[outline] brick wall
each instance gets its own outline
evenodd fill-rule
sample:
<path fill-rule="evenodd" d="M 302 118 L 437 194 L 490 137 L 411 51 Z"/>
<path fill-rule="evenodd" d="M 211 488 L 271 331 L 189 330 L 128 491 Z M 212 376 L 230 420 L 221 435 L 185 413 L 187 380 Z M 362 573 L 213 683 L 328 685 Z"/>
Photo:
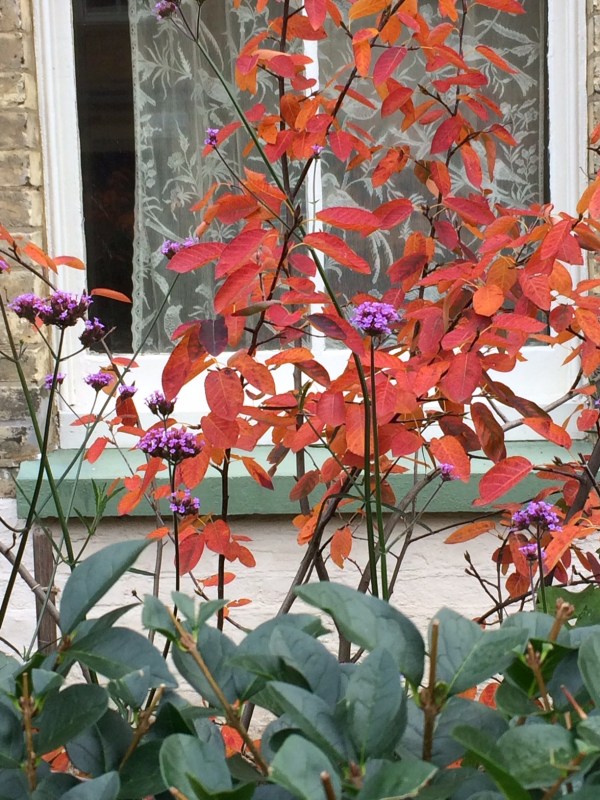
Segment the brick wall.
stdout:
<path fill-rule="evenodd" d="M 36 81 L 32 13 L 30 0 L 0 0 L 0 222 L 14 234 L 21 234 L 44 246 L 44 208 L 42 186 L 42 159 Z M 27 410 L 14 366 L 0 358 L 0 495 L 5 496 L 14 493 L 9 469 L 22 459 L 30 457 L 37 452 L 29 424 Z M 39 386 L 41 376 L 49 370 L 46 355 L 38 337 L 33 335 L 29 324 L 15 321 L 14 332 L 25 348 L 21 360 L 32 387 Z M 35 283 L 27 272 L 14 268 L 10 274 L 1 276 L 2 289 L 10 297 L 29 291 L 43 293 L 43 286 Z M 6 332 L 2 324 L 0 328 L 0 350 L 7 351 Z M 40 402 L 39 394 L 33 393 L 36 403 Z"/>

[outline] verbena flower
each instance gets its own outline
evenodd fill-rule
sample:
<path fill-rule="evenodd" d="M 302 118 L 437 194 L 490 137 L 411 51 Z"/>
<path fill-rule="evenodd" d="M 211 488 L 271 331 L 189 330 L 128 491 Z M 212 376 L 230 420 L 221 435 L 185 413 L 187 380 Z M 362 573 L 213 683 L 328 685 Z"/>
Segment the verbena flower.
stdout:
<path fill-rule="evenodd" d="M 194 434 L 184 428 L 170 428 L 165 430 L 157 428 L 149 431 L 139 440 L 137 447 L 150 456 L 163 458 L 174 464 L 178 463 L 184 459 L 198 455 L 201 451 L 201 445 Z"/>
<path fill-rule="evenodd" d="M 157 416 L 164 418 L 166 418 L 173 412 L 177 398 L 171 400 L 167 400 L 164 394 L 159 391 L 155 391 L 146 398 L 145 402 L 151 412 Z"/>
<path fill-rule="evenodd" d="M 186 248 L 194 245 L 198 243 L 198 240 L 192 237 L 188 237 L 182 242 L 178 242 L 171 240 L 165 240 L 161 246 L 161 253 L 169 259 L 173 258 L 175 254 Z"/>
<path fill-rule="evenodd" d="M 199 498 L 191 496 L 191 491 L 187 489 L 182 493 L 180 492 L 171 494 L 171 498 L 169 506 L 171 511 L 183 517 L 197 514 L 200 508 L 200 502 Z"/>
<path fill-rule="evenodd" d="M 39 297 L 31 293 L 27 293 L 18 296 L 11 301 L 8 306 L 18 317 L 25 319 L 33 323 L 38 315 L 38 308 L 40 301 Z"/>
<path fill-rule="evenodd" d="M 66 378 L 66 374 L 60 372 L 56 374 L 56 380 L 54 374 L 50 373 L 45 376 L 43 384 L 43 388 L 49 390 L 50 390 L 55 382 L 57 386 L 62 384 Z"/>
<path fill-rule="evenodd" d="M 79 339 L 83 346 L 88 347 L 102 340 L 106 334 L 106 328 L 102 322 L 94 317 L 93 320 L 86 319 L 84 329 L 79 338 Z"/>
<path fill-rule="evenodd" d="M 174 13 L 177 11 L 178 3 L 173 0 L 160 0 L 155 5 L 153 12 L 157 19 L 161 20 L 169 18 Z"/>
<path fill-rule="evenodd" d="M 65 291 L 57 290 L 47 298 L 40 299 L 37 305 L 37 312 L 39 317 L 45 324 L 58 326 L 60 328 L 72 327 L 77 321 L 83 318 L 87 310 L 93 301 L 92 297 L 84 293 L 81 297 Z"/>
<path fill-rule="evenodd" d="M 134 396 L 137 391 L 137 387 L 133 385 L 129 385 L 121 384 L 118 390 L 119 394 L 122 399 L 128 399 Z"/>
<path fill-rule="evenodd" d="M 214 148 L 218 145 L 217 138 L 219 133 L 219 129 L 213 128 L 208 128 L 206 131 L 206 137 L 204 141 L 205 146 L 209 146 Z"/>
<path fill-rule="evenodd" d="M 457 475 L 455 473 L 455 469 L 452 464 L 444 463 L 440 463 L 438 469 L 439 467 L 440 474 L 442 481 L 449 481 L 457 479 Z"/>
<path fill-rule="evenodd" d="M 324 149 L 325 148 L 321 145 L 315 144 L 316 145 L 312 145 L 311 149 L 314 157 L 317 158 L 320 156 Z"/>
<path fill-rule="evenodd" d="M 112 374 L 104 372 L 98 372 L 87 375 L 84 379 L 85 383 L 87 384 L 97 392 L 106 387 L 112 382 L 114 377 Z"/>
<path fill-rule="evenodd" d="M 516 530 L 521 530 L 529 528 L 531 526 L 535 526 L 552 531 L 561 531 L 560 519 L 551 505 L 543 501 L 529 503 L 526 508 L 515 513 L 512 518 L 512 527 Z"/>
<path fill-rule="evenodd" d="M 391 333 L 391 325 L 399 321 L 399 315 L 395 308 L 389 304 L 380 302 L 370 301 L 366 301 L 358 306 L 354 311 L 351 317 L 352 324 L 367 334 L 372 336 L 381 335 L 387 335 Z"/>
<path fill-rule="evenodd" d="M 3 273 L 11 270 L 9 265 L 4 259 L 0 258 L 0 273 Z"/>
<path fill-rule="evenodd" d="M 538 552 L 537 545 L 534 541 L 530 543 L 527 543 L 519 547 L 519 551 L 523 554 L 528 561 L 536 561 L 538 557 Z M 542 549 L 542 557 L 545 555 Z"/>

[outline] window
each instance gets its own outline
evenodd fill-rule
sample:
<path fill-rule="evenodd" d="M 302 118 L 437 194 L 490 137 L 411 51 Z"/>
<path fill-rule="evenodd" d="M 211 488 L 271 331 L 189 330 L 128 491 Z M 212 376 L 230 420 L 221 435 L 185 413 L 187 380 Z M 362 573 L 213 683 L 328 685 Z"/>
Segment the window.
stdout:
<path fill-rule="evenodd" d="M 126 293 L 133 273 L 133 327 L 135 340 L 165 293 L 165 277 L 159 277 L 158 248 L 164 238 L 186 238 L 193 222 L 184 209 L 202 192 L 200 167 L 194 159 L 206 128 L 230 121 L 222 116 L 223 98 L 208 76 L 194 91 L 191 103 L 173 96 L 195 68 L 180 42 L 164 43 L 173 33 L 169 24 L 157 26 L 146 0 L 76 0 L 72 15 L 71 0 L 35 0 L 43 120 L 50 249 L 85 257 L 86 244 L 91 283 L 107 284 L 117 275 Z M 497 36 L 503 37 L 511 58 L 524 72 L 518 102 L 506 95 L 502 101 L 514 107 L 514 121 L 525 129 L 526 140 L 519 154 L 521 166 L 507 161 L 499 191 L 516 193 L 515 201 L 527 202 L 533 198 L 518 195 L 532 184 L 540 201 L 549 196 L 558 208 L 573 209 L 585 175 L 585 0 L 549 0 L 546 15 L 542 3 L 527 3 L 528 14 L 521 17 L 522 29 L 494 29 L 492 45 L 498 46 Z M 153 390 L 164 360 L 169 334 L 180 320 L 200 314 L 213 289 L 209 282 L 190 289 L 189 282 L 172 304 L 136 376 L 141 393 Z M 535 386 L 538 402 L 556 397 L 558 381 L 568 389 L 577 367 L 560 369 L 561 352 L 533 347 L 514 380 Z M 341 172 L 324 154 L 312 198 L 318 203 L 348 205 L 347 196 L 359 200 L 366 181 Z M 250 13 L 234 28 L 227 14 L 214 27 L 227 37 L 248 39 L 255 21 Z M 383 271 L 394 245 L 379 235 L 367 239 L 370 260 Z M 121 332 L 112 347 L 129 349 L 127 312 L 98 309 L 111 325 L 119 319 Z M 385 140 L 386 128 L 358 107 L 371 134 Z M 76 392 L 81 377 L 71 370 L 68 388 L 76 410 L 85 409 Z M 493 24 L 493 14 L 474 16 L 474 35 Z M 93 370 L 101 357 L 90 354 L 77 361 L 82 373 Z M 328 51 L 325 41 L 318 58 L 334 63 L 340 54 Z M 70 274 L 68 290 L 82 291 L 82 277 Z M 197 419 L 197 391 L 189 391 L 190 407 Z M 223 54 L 223 44 L 215 40 L 209 43 L 217 57 Z M 74 430 L 62 425 L 63 444 L 67 445 Z M 156 97 L 175 101 L 157 111 Z M 102 217 L 112 216 L 110 234 L 102 226 Z M 547 39 L 547 59 L 538 56 L 543 41 Z M 335 353 L 322 352 L 324 362 L 335 359 Z M 180 70 L 174 86 L 167 73 Z M 345 286 L 338 288 L 352 294 L 359 285 Z M 62 419 L 68 423 L 73 412 L 64 409 Z M 220 13 L 222 4 L 211 6 L 211 14 Z M 167 53 L 172 62 L 160 66 Z"/>

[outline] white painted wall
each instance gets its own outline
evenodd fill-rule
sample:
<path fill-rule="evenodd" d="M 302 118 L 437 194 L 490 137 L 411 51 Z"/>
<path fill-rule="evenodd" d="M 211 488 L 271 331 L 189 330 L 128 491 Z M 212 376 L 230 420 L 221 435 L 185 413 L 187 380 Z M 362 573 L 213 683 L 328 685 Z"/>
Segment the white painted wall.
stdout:
<path fill-rule="evenodd" d="M 450 530 L 411 545 L 394 596 L 394 603 L 424 630 L 433 614 L 445 604 L 469 616 L 476 616 L 491 605 L 476 581 L 465 574 L 464 550 L 468 549 L 477 565 L 490 577 L 494 574 L 489 558 L 498 543 L 491 534 L 486 534 L 464 545 L 444 545 Z M 288 517 L 256 517 L 233 519 L 233 532 L 253 537 L 249 546 L 256 558 L 257 566 L 251 570 L 236 563 L 226 566 L 239 577 L 225 588 L 227 599 L 251 598 L 252 604 L 231 611 L 239 623 L 247 627 L 253 627 L 276 612 L 291 582 L 304 551 L 296 542 L 296 531 Z M 13 598 L 9 618 L 0 634 L 21 649 L 29 647 L 35 628 L 34 598 L 28 587 L 19 578 Z M 142 538 L 156 526 L 150 519 L 108 518 L 87 549 L 88 555 L 112 542 L 132 538 Z M 151 591 L 151 578 L 129 573 L 120 581 L 99 606 L 94 616 L 98 616 L 113 605 L 135 602 L 134 591 L 140 598 Z M 173 551 L 170 543 L 165 547 L 161 596 L 167 600 L 174 585 Z M 355 585 L 358 581 L 357 568 L 348 562 L 344 571 L 327 562 L 332 579 Z M 217 557 L 206 550 L 195 572 L 197 579 L 216 573 Z M 424 524 L 436 528 L 462 524 L 468 517 L 433 515 L 424 519 Z M 143 569 L 153 570 L 156 548 L 152 543 L 136 565 Z M 17 520 L 14 503 L 0 500 L 0 515 L 9 522 Z M 81 526 L 74 522 L 71 527 L 76 552 L 84 540 Z M 362 564 L 366 563 L 364 541 L 357 541 L 352 555 Z M 10 566 L 3 558 L 0 564 L 0 586 L 5 587 Z M 61 567 L 56 582 L 59 587 L 64 584 L 68 571 Z M 182 589 L 192 592 L 193 588 L 189 576 L 182 577 Z M 5 529 L 0 534 L 3 542 L 10 542 L 12 534 Z M 33 572 L 32 556 L 29 550 L 24 564 Z M 237 639 L 234 627 L 227 625 L 227 633 Z M 217 594 L 215 588 L 206 590 L 213 598 Z M 131 623 L 140 615 L 130 614 Z M 7 651 L 6 646 L 0 641 L 0 649 Z"/>

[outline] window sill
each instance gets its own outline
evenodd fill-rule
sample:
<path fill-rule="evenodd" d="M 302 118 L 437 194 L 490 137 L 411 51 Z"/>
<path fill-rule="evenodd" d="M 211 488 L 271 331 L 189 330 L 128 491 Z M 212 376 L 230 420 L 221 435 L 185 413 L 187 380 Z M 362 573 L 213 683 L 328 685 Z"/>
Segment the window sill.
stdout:
<path fill-rule="evenodd" d="M 279 467 L 272 491 L 263 488 L 250 478 L 241 462 L 233 461 L 230 468 L 230 489 L 229 512 L 232 516 L 298 514 L 298 503 L 289 499 L 289 493 L 294 485 L 295 458 L 290 454 Z M 94 483 L 101 487 L 110 485 L 112 481 L 127 474 L 122 454 L 115 450 L 106 450 L 94 464 L 83 462 L 77 482 L 75 465 L 61 483 L 59 490 L 63 506 L 67 506 L 73 494 L 73 508 L 87 518 L 95 515 Z M 423 501 L 427 500 L 436 492 L 427 509 L 429 513 L 463 513 L 472 511 L 472 503 L 476 496 L 480 477 L 491 465 L 489 461 L 476 459 L 473 463 L 473 475 L 468 483 L 457 481 L 448 482 L 436 493 L 439 483 L 435 481 L 423 492 Z M 537 464 L 549 463 L 556 457 L 566 459 L 565 450 L 546 442 L 507 442 L 508 455 L 522 455 Z M 18 476 L 17 509 L 21 517 L 25 517 L 28 509 L 27 499 L 32 496 L 40 461 L 26 461 L 21 464 Z M 220 477 L 215 471 L 209 472 L 195 493 L 200 499 L 205 513 L 220 508 Z M 517 488 L 501 498 L 502 502 L 527 500 L 549 483 L 532 476 L 521 482 Z M 50 454 L 50 464 L 57 480 L 62 476 L 75 454 L 76 450 L 58 450 Z M 392 475 L 391 484 L 397 497 L 401 498 L 413 484 L 414 476 L 409 472 L 403 475 Z M 143 454 L 136 451 L 123 451 L 132 470 L 143 463 Z M 259 446 L 253 455 L 259 463 L 268 468 L 266 458 L 270 448 L 266 446 Z M 132 516 L 151 516 L 152 512 L 148 502 L 142 501 L 134 511 Z M 576 453 L 590 454 L 592 446 L 589 441 L 581 440 L 574 443 Z M 53 502 L 47 501 L 41 512 L 41 518 L 56 517 L 56 511 Z M 116 516 L 120 494 L 108 503 L 105 516 Z M 325 459 L 325 451 L 319 448 L 311 448 L 311 455 L 317 465 Z M 47 481 L 43 483 L 40 507 L 49 495 Z"/>

